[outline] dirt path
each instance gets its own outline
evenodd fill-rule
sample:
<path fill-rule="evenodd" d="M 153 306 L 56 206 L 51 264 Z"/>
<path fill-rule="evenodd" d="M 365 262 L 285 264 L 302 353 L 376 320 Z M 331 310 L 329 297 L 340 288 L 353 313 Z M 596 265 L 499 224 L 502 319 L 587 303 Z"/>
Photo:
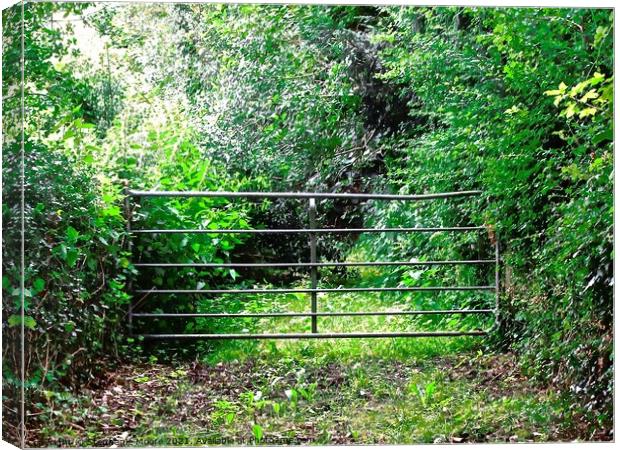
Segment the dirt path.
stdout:
<path fill-rule="evenodd" d="M 551 392 L 535 388 L 518 372 L 512 355 L 488 356 L 470 354 L 408 362 L 368 359 L 346 364 L 335 361 L 281 359 L 275 364 L 256 359 L 212 365 L 190 364 L 175 366 L 154 364 L 120 367 L 110 374 L 102 387 L 93 391 L 86 391 L 71 401 L 58 403 L 58 411 L 38 434 L 37 442 L 47 445 L 116 445 L 120 446 L 234 444 L 372 443 L 487 442 L 570 440 L 582 436 L 571 417 L 562 416 L 565 405 Z"/>

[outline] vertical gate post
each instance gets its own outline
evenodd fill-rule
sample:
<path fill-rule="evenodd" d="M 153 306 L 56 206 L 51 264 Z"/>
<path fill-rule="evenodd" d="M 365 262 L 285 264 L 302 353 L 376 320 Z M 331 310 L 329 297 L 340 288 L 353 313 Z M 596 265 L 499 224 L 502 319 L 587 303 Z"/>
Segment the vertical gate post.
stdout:
<path fill-rule="evenodd" d="M 311 311 L 313 314 L 311 317 L 312 329 L 312 333 L 318 333 L 317 320 L 317 292 L 311 292 Z M 311 229 L 315 229 L 317 227 L 316 222 L 316 203 L 315 198 L 309 198 L 309 225 Z M 310 262 L 313 264 L 317 263 L 316 242 L 316 233 L 312 232 L 309 237 L 310 239 Z M 317 266 L 313 265 L 310 273 L 311 277 L 311 289 L 317 289 Z"/>
<path fill-rule="evenodd" d="M 499 325 L 499 318 L 500 290 L 500 257 L 499 240 L 496 232 L 495 237 L 495 317 L 496 325 Z"/>
<path fill-rule="evenodd" d="M 132 215 L 131 210 L 129 190 L 129 182 L 125 180 L 124 190 L 123 188 L 124 196 L 124 210 L 126 223 L 127 241 L 127 249 L 130 254 L 129 259 L 133 261 L 132 254 L 132 246 L 131 223 L 131 217 Z M 133 297 L 131 297 L 129 301 L 128 312 L 128 326 L 129 336 L 133 336 Z M 129 292 L 132 292 L 131 278 L 127 282 L 127 287 Z"/>

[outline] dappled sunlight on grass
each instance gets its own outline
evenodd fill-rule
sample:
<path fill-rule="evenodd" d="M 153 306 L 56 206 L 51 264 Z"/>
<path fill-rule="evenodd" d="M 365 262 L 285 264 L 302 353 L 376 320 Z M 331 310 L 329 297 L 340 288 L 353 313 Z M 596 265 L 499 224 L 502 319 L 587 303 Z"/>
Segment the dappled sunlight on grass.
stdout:
<path fill-rule="evenodd" d="M 445 355 L 452 355 L 479 348 L 483 345 L 481 337 L 440 337 L 436 338 L 409 338 L 335 339 L 282 340 L 276 341 L 271 340 L 251 341 L 246 340 L 230 341 L 223 341 L 214 345 L 212 352 L 204 356 L 204 361 L 213 364 L 223 361 L 242 361 L 255 358 L 263 360 L 277 360 L 283 358 L 290 358 L 300 361 L 316 359 L 349 362 L 364 361 L 369 358 L 379 359 L 383 358 L 400 361 L 415 361 Z"/>
<path fill-rule="evenodd" d="M 211 352 L 203 357 L 210 362 L 240 360 L 257 357 L 264 359 L 288 357 L 302 360 L 320 356 L 327 359 L 352 361 L 365 358 L 389 358 L 404 360 L 452 354 L 480 347 L 484 344 L 484 337 L 462 337 L 377 338 L 311 339 L 303 340 L 219 340 L 210 344 Z M 485 329 L 490 326 L 492 318 L 475 315 L 460 316 L 455 314 L 441 320 L 433 320 L 436 316 L 340 316 L 318 317 L 318 333 L 343 332 L 372 332 L 463 330 Z M 412 296 L 396 296 L 392 294 L 368 294 L 348 293 L 336 295 L 322 294 L 318 299 L 319 311 L 334 312 L 390 311 L 423 309 L 423 305 L 412 305 Z M 236 319 L 218 319 L 219 326 L 225 325 L 216 332 L 288 333 L 311 333 L 311 321 L 310 317 L 280 317 L 276 318 L 244 319 L 241 323 Z M 245 311 L 258 312 L 275 311 L 308 312 L 310 305 L 309 297 L 300 295 L 281 295 L 270 300 L 264 299 L 262 308 L 255 302 L 252 308 Z M 435 309 L 445 309 L 449 306 L 438 307 L 435 295 Z M 427 299 L 432 294 L 426 294 Z"/>

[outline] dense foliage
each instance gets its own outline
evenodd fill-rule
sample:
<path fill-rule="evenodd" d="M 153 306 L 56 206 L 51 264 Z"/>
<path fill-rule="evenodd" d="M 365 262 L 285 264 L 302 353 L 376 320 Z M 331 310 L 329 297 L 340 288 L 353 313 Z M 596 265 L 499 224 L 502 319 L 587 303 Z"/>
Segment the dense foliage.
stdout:
<path fill-rule="evenodd" d="M 434 235 L 326 237 L 319 242 L 324 260 L 362 257 L 379 260 L 492 258 L 494 242 L 499 242 L 503 258 L 500 322 L 490 346 L 516 352 L 526 373 L 553 386 L 590 414 L 592 427 L 606 426 L 611 418 L 612 360 L 613 12 L 602 9 L 563 9 L 274 6 L 240 5 L 126 5 L 30 3 L 25 7 L 25 209 L 25 292 L 20 291 L 20 73 L 11 69 L 20 58 L 20 9 L 3 12 L 3 133 L 3 273 L 4 387 L 16 389 L 20 370 L 16 342 L 21 327 L 20 304 L 23 296 L 28 357 L 26 387 L 39 406 L 63 388 L 93 377 L 103 355 L 120 359 L 136 347 L 126 340 L 127 284 L 193 288 L 288 283 L 303 279 L 303 273 L 214 271 L 137 272 L 130 261 L 209 262 L 307 259 L 305 240 L 200 234 L 136 239 L 130 255 L 123 216 L 123 188 L 178 190 L 266 190 L 418 193 L 481 189 L 482 199 L 420 203 L 413 205 L 327 201 L 318 205 L 321 226 L 457 226 L 483 222 L 489 230 L 478 235 Z M 263 227 L 297 228 L 307 224 L 306 203 L 288 201 L 241 204 L 220 199 L 181 201 L 145 199 L 132 206 L 133 221 L 146 228 L 240 228 Z M 466 266 L 452 271 L 434 268 L 424 271 L 392 270 L 361 274 L 368 285 L 470 283 L 492 279 L 491 271 Z M 191 312 L 208 307 L 207 303 L 177 301 L 174 311 Z M 453 296 L 461 307 L 481 307 L 483 298 Z M 324 280 L 346 284 L 351 272 L 322 273 Z M 210 330 L 209 322 L 195 321 L 183 328 Z M 85 37 L 100 39 L 103 48 L 87 48 Z M 156 324 L 161 329 L 179 328 L 164 321 Z M 154 312 L 164 308 L 153 299 Z"/>
<path fill-rule="evenodd" d="M 612 24 L 609 10 L 430 10 L 390 9 L 374 39 L 387 44 L 380 54 L 386 69 L 378 76 L 400 84 L 404 93 L 414 93 L 417 101 L 411 102 L 409 114 L 431 118 L 411 138 L 386 145 L 388 178 L 409 191 L 451 190 L 475 187 L 483 188 L 489 197 L 487 206 L 470 212 L 492 226 L 502 245 L 505 265 L 505 293 L 502 303 L 504 343 L 524 354 L 524 363 L 532 372 L 575 392 L 595 409 L 608 410 L 612 385 L 612 188 Z M 437 208 L 437 218 L 453 223 L 456 218 Z"/>
<path fill-rule="evenodd" d="M 83 120 L 89 87 L 70 72 L 58 68 L 52 60 L 70 55 L 70 46 L 63 43 L 61 31 L 45 25 L 51 15 L 60 11 L 79 14 L 85 8 L 80 5 L 61 5 L 27 5 L 24 12 L 24 27 L 31 31 L 24 36 L 25 59 L 23 93 L 25 115 L 21 116 L 21 71 L 12 69 L 20 65 L 21 10 L 17 7 L 3 14 L 4 43 L 3 74 L 4 130 L 3 153 L 3 333 L 5 337 L 3 365 L 3 380 L 8 393 L 7 410 L 17 410 L 20 398 L 12 394 L 18 388 L 22 367 L 19 356 L 20 328 L 24 328 L 27 353 L 24 366 L 27 401 L 37 401 L 41 395 L 30 396 L 32 391 L 64 379 L 88 378 L 99 365 L 91 357 L 109 350 L 118 340 L 117 329 L 129 296 L 123 291 L 125 275 L 120 268 L 124 225 L 113 186 L 95 183 L 93 173 L 83 152 L 88 151 L 88 135 L 93 126 Z M 21 290 L 21 224 L 22 212 L 24 231 L 24 291 Z M 13 437 L 16 430 L 7 426 L 6 434 Z M 85 366 L 91 369 L 80 374 L 78 370 Z"/>

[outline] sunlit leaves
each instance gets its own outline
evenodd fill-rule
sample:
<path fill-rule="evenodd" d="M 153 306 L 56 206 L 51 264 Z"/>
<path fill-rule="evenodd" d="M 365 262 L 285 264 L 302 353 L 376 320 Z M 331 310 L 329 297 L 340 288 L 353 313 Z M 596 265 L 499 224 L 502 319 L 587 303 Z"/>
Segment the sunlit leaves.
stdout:
<path fill-rule="evenodd" d="M 15 327 L 19 326 L 23 323 L 24 327 L 31 330 L 35 329 L 37 324 L 34 318 L 30 316 L 24 315 L 22 321 L 22 316 L 18 315 L 13 315 L 8 318 L 8 323 L 9 327 Z"/>
<path fill-rule="evenodd" d="M 471 16 L 471 22 L 461 30 L 455 30 L 455 10 L 436 8 L 423 9 L 426 23 L 422 30 L 415 22 L 420 9 L 389 8 L 382 27 L 376 29 L 376 39 L 384 43 L 381 55 L 384 70 L 379 76 L 401 86 L 401 92 L 414 92 L 418 100 L 410 114 L 431 110 L 439 120 L 403 145 L 401 141 L 386 143 L 386 154 L 398 147 L 395 156 L 386 160 L 392 184 L 416 192 L 462 189 L 472 183 L 487 192 L 489 203 L 461 211 L 496 227 L 514 288 L 524 290 L 504 300 L 518 314 L 504 319 L 514 346 L 531 358 L 538 374 L 550 375 L 554 366 L 556 379 L 578 381 L 599 395 L 600 402 L 610 386 L 603 388 L 591 377 L 594 355 L 608 355 L 609 346 L 601 343 L 602 329 L 593 324 L 592 316 L 609 325 L 611 310 L 610 271 L 611 251 L 611 211 L 613 82 L 612 17 L 609 10 L 527 9 L 477 10 Z M 442 251 L 443 247 L 412 237 L 409 246 L 394 246 L 387 240 L 370 248 L 377 252 L 398 255 L 406 248 L 419 252 Z M 431 206 L 423 219 L 455 222 L 460 217 L 441 206 Z M 373 210 L 373 220 L 383 221 L 392 214 L 386 207 Z M 563 366 L 558 362 L 570 358 L 578 344 L 581 362 L 571 360 Z M 578 324 L 578 339 L 565 332 Z M 601 378 L 610 374 L 601 369 Z M 544 301 L 532 302 L 539 295 Z M 407 282 L 414 280 L 408 273 Z"/>
<path fill-rule="evenodd" d="M 576 118 L 583 119 L 595 115 L 609 104 L 610 98 L 607 94 L 609 87 L 613 81 L 613 78 L 608 78 L 602 73 L 596 72 L 593 76 L 576 84 L 568 90 L 568 86 L 562 82 L 556 90 L 548 90 L 544 92 L 545 95 L 554 96 L 554 104 L 557 108 L 561 105 L 565 106 L 561 113 L 566 119 Z"/>

